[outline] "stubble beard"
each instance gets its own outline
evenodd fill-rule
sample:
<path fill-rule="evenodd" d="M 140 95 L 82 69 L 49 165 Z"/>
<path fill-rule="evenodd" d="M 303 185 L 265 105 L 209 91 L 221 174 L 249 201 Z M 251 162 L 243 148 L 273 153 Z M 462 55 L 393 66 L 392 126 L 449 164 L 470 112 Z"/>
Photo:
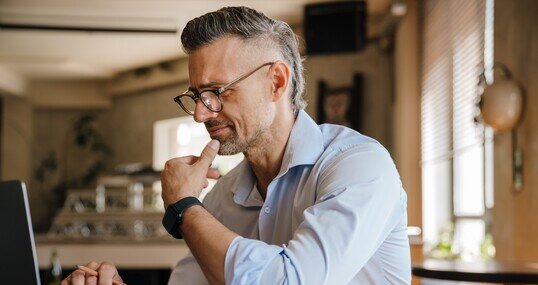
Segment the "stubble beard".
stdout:
<path fill-rule="evenodd" d="M 245 151 L 248 147 L 247 143 L 244 141 L 240 140 L 235 129 L 236 128 L 230 128 L 231 132 L 229 136 L 227 138 L 219 139 L 218 139 L 220 143 L 220 147 L 218 153 L 220 155 L 232 155 Z"/>
<path fill-rule="evenodd" d="M 245 153 L 253 148 L 261 146 L 263 144 L 266 132 L 266 127 L 261 124 L 256 127 L 256 131 L 250 136 L 246 139 L 241 139 L 238 134 L 233 124 L 226 122 L 222 123 L 213 121 L 209 121 L 205 123 L 207 127 L 218 125 L 224 125 L 228 126 L 230 130 L 230 134 L 226 137 L 222 138 L 217 137 L 211 139 L 217 139 L 220 143 L 220 147 L 218 153 L 220 155 L 233 155 L 239 153 Z"/>

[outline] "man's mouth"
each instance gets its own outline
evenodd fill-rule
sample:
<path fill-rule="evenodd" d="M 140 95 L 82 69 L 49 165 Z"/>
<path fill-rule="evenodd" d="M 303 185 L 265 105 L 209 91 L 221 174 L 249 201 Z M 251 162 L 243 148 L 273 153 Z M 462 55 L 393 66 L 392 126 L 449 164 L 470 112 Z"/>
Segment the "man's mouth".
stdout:
<path fill-rule="evenodd" d="M 231 122 L 214 120 L 209 120 L 205 122 L 204 123 L 206 128 L 211 138 L 215 139 L 222 135 L 229 130 L 233 128 L 233 124 Z"/>
<path fill-rule="evenodd" d="M 215 126 L 208 128 L 207 129 L 211 137 L 215 137 L 220 135 L 224 133 L 229 127 L 230 126 L 224 125 L 217 125 L 219 126 Z"/>

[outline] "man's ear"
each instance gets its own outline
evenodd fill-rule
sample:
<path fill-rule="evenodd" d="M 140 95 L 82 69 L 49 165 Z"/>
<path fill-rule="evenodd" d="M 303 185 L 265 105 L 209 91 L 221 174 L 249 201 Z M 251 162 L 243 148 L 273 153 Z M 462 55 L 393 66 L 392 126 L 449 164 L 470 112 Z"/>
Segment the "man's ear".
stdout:
<path fill-rule="evenodd" d="M 279 101 L 286 92 L 291 76 L 291 71 L 287 64 L 283 61 L 279 60 L 274 63 L 271 67 L 272 71 L 271 79 L 272 89 L 272 101 L 274 102 Z"/>

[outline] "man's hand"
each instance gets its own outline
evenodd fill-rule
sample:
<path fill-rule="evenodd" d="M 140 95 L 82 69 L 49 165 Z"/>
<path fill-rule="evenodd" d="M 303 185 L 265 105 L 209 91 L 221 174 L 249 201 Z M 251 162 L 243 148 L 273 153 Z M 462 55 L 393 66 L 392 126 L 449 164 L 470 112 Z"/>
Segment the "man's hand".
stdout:
<path fill-rule="evenodd" d="M 198 197 L 204 187 L 208 186 L 207 178 L 217 179 L 220 175 L 218 170 L 209 167 L 217 154 L 220 144 L 217 140 L 212 140 L 204 149 L 199 157 L 193 156 L 188 156 L 170 159 L 166 163 L 164 169 L 161 174 L 162 190 L 162 197 L 164 202 L 165 208 L 170 204 L 177 202 L 183 198 L 191 196 Z"/>
<path fill-rule="evenodd" d="M 80 269 L 75 270 L 75 271 L 61 282 L 61 285 L 109 285 L 113 284 L 113 280 L 116 281 L 116 284 L 123 284 L 122 278 L 120 277 L 116 268 L 113 264 L 106 262 L 100 264 L 92 261 L 85 266 L 98 272 L 98 276 L 92 276 L 86 273 Z"/>

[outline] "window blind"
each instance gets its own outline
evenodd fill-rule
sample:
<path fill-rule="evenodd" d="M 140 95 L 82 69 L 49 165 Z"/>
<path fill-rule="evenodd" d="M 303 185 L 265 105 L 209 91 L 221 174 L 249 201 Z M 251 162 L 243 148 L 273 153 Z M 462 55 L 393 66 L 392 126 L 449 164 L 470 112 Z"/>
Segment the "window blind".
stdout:
<path fill-rule="evenodd" d="M 456 216 L 482 216 L 484 209 L 484 173 L 483 128 L 475 123 L 477 90 L 479 78 L 484 69 L 485 0 L 424 0 L 422 8 L 422 60 L 421 64 L 422 76 L 421 128 L 422 132 L 422 151 L 424 234 L 425 240 L 434 240 L 439 229 Z"/>

